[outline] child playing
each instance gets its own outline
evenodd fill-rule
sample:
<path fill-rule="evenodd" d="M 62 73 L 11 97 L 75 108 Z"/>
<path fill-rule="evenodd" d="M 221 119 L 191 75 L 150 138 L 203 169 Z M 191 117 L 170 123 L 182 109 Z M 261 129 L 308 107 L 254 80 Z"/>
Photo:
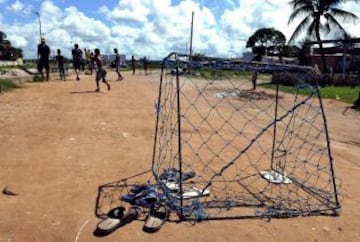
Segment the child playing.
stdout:
<path fill-rule="evenodd" d="M 122 76 L 120 71 L 121 65 L 121 61 L 120 56 L 118 52 L 117 48 L 114 49 L 115 57 L 115 61 L 114 59 L 116 72 L 118 76 L 118 79 L 116 80 L 120 81 L 123 80 L 123 76 Z"/>
<path fill-rule="evenodd" d="M 97 47 L 95 50 L 95 52 L 94 61 L 97 67 L 96 76 L 96 83 L 97 89 L 94 91 L 98 92 L 100 91 L 99 84 L 100 79 L 102 79 L 102 83 L 103 81 L 107 86 L 108 91 L 110 91 L 110 85 L 106 80 L 106 74 L 107 74 L 106 70 L 104 66 L 104 61 L 101 55 L 100 56 L 100 51 Z"/>
<path fill-rule="evenodd" d="M 60 76 L 60 80 L 64 79 L 65 82 L 65 77 L 64 62 L 64 58 L 61 54 L 61 50 L 59 49 L 57 49 L 57 52 L 56 61 L 58 65 L 59 74 Z"/>

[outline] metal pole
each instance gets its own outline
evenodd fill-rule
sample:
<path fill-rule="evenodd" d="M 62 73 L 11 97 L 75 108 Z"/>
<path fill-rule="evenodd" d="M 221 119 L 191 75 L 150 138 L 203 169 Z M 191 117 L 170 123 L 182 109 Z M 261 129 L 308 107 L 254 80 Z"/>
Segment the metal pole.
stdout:
<path fill-rule="evenodd" d="M 38 12 L 39 25 L 40 39 L 41 40 L 42 35 L 41 22 L 41 18 L 39 13 Z"/>
<path fill-rule="evenodd" d="M 190 39 L 189 55 L 189 59 L 191 62 L 192 56 L 192 49 L 193 33 L 193 24 L 194 12 L 192 12 L 191 28 Z"/>
<path fill-rule="evenodd" d="M 41 20 L 40 13 L 35 11 L 32 11 L 34 14 L 38 16 L 39 28 L 40 42 L 41 42 L 42 33 L 41 24 Z"/>
<path fill-rule="evenodd" d="M 275 171 L 279 172 L 279 170 L 276 168 L 279 168 L 279 166 L 274 167 L 274 159 L 276 144 L 277 125 L 278 114 L 279 96 L 279 80 L 276 80 L 276 96 L 275 101 L 276 99 L 275 108 L 275 112 L 274 117 L 275 123 L 274 121 L 273 139 L 272 150 L 271 155 L 271 159 L 270 168 Z M 280 163 L 279 161 L 275 164 L 279 164 Z M 284 172 L 285 171 L 280 171 L 282 172 Z M 279 73 L 276 74 L 279 75 Z"/>

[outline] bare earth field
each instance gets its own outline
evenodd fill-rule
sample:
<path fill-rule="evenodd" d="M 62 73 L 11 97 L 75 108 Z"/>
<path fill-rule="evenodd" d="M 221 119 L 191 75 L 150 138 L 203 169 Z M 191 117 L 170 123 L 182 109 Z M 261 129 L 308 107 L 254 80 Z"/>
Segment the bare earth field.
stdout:
<path fill-rule="evenodd" d="M 155 113 L 154 104 L 158 94 L 159 72 L 153 71 L 151 75 L 123 73 L 125 80 L 116 82 L 115 72 L 110 71 L 108 76 L 112 89 L 108 92 L 101 82 L 101 93 L 92 92 L 95 88 L 94 76 L 82 75 L 80 81 L 76 81 L 72 74 L 65 83 L 54 76 L 49 82 L 39 83 L 27 83 L 25 87 L 0 96 L 0 190 L 6 187 L 18 195 L 14 197 L 0 193 L 0 241 L 19 241 L 23 242 L 40 241 L 50 242 L 77 241 L 202 241 L 262 241 L 347 241 L 360 241 L 360 113 L 350 109 L 342 113 L 348 105 L 334 100 L 324 100 L 331 141 L 331 145 L 337 178 L 342 180 L 342 209 L 340 217 L 326 217 L 318 216 L 268 220 L 256 219 L 205 221 L 193 225 L 188 222 L 177 223 L 173 222 L 166 223 L 156 234 L 149 234 L 142 231 L 143 221 L 137 220 L 117 230 L 108 236 L 100 238 L 92 235 L 100 219 L 94 215 L 99 186 L 148 170 L 151 166 L 155 121 Z"/>

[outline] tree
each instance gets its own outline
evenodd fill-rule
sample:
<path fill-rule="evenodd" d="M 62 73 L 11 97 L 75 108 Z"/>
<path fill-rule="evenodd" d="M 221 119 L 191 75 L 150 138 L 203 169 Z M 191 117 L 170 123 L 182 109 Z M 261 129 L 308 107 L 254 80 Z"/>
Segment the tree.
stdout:
<path fill-rule="evenodd" d="M 256 59 L 260 61 L 261 61 L 262 56 L 271 53 L 269 54 L 275 55 L 273 54 L 278 53 L 280 55 L 282 47 L 283 47 L 286 41 L 284 34 L 277 30 L 273 28 L 263 28 L 259 29 L 252 35 L 249 38 L 246 45 L 247 48 L 252 48 L 252 52 L 256 55 Z"/>
<path fill-rule="evenodd" d="M 194 61 L 201 61 L 205 59 L 207 57 L 203 54 L 199 53 L 194 53 L 196 54 L 193 54 L 191 59 Z"/>
<path fill-rule="evenodd" d="M 11 46 L 11 42 L 5 38 L 7 38 L 7 36 L 4 32 L 0 31 L 0 59 L 9 60 L 15 60 L 20 57 L 22 57 L 22 49 Z"/>
<path fill-rule="evenodd" d="M 1 42 L 7 38 L 7 37 L 5 33 L 1 31 L 0 32 L 0 43 L 3 43 Z"/>
<path fill-rule="evenodd" d="M 306 32 L 306 36 L 316 40 L 319 44 L 323 68 L 323 72 L 327 72 L 326 62 L 323 47 L 321 40 L 321 33 L 328 34 L 333 30 L 335 31 L 344 37 L 349 36 L 349 35 L 336 18 L 346 21 L 351 20 L 355 22 L 359 19 L 355 14 L 336 8 L 337 4 L 348 2 L 360 2 L 360 0 L 291 0 L 290 3 L 293 9 L 293 11 L 289 18 L 288 23 L 289 24 L 299 17 L 305 16 L 297 27 L 292 35 L 289 40 L 289 44 L 293 42 L 304 32 Z"/>
<path fill-rule="evenodd" d="M 294 46 L 287 45 L 283 46 L 282 50 L 281 55 L 285 57 L 298 57 L 300 52 L 300 48 L 298 46 Z"/>

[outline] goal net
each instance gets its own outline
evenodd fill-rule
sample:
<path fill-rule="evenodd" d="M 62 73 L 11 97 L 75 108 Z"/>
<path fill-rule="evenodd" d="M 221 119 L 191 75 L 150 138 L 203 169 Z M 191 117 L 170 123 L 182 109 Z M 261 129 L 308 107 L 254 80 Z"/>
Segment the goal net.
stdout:
<path fill-rule="evenodd" d="M 335 176 L 325 115 L 317 83 L 318 76 L 311 68 L 291 65 L 236 62 L 229 59 L 213 58 L 191 59 L 187 55 L 172 53 L 163 60 L 156 109 L 156 123 L 152 167 L 152 171 L 157 184 L 161 187 L 168 205 L 181 219 L 190 220 L 260 217 L 284 217 L 314 215 L 338 215 L 340 208 L 339 193 L 340 185 Z"/>

